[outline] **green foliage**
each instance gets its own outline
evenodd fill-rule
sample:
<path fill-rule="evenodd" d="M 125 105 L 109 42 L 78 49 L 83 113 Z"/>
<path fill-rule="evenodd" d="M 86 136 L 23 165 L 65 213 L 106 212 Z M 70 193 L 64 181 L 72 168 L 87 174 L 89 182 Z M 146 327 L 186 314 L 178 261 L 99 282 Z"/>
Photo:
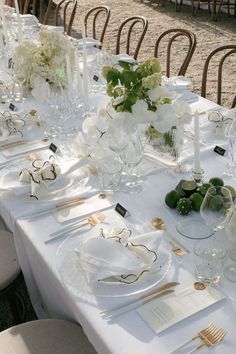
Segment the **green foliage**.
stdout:
<path fill-rule="evenodd" d="M 156 104 L 150 100 L 147 94 L 149 88 L 154 88 L 160 85 L 160 80 L 158 80 L 156 74 L 160 75 L 161 67 L 159 61 L 155 58 L 151 58 L 146 61 L 142 64 L 138 65 L 135 63 L 131 63 L 124 61 L 119 61 L 118 64 L 111 66 L 104 66 L 102 71 L 103 75 L 107 82 L 107 94 L 115 99 L 120 97 L 121 99 L 118 104 L 114 100 L 113 106 L 116 110 L 120 112 L 125 111 L 132 112 L 132 107 L 138 100 L 142 100 L 146 102 L 149 110 L 154 111 L 156 110 Z M 148 84 L 146 88 L 142 81 L 143 79 L 147 79 Z"/>

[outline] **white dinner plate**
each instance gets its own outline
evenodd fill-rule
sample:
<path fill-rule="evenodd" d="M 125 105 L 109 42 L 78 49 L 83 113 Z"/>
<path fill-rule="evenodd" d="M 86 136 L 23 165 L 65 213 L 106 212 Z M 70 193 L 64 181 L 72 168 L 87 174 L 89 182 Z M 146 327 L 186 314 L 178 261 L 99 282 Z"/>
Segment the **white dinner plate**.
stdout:
<path fill-rule="evenodd" d="M 59 246 L 56 257 L 56 267 L 59 274 L 66 287 L 69 288 L 72 293 L 77 296 L 88 295 L 93 295 L 103 297 L 114 297 L 127 296 L 141 293 L 149 289 L 159 283 L 167 274 L 171 266 L 171 252 L 165 248 L 163 240 L 156 251 L 157 255 L 157 260 L 152 272 L 145 272 L 138 280 L 133 283 L 129 284 L 117 282 L 117 281 L 97 282 L 89 284 L 83 271 L 80 265 L 78 254 L 76 254 L 75 249 L 79 249 L 86 239 L 93 236 L 87 233 L 81 233 L 77 235 L 72 235 L 69 237 Z"/>

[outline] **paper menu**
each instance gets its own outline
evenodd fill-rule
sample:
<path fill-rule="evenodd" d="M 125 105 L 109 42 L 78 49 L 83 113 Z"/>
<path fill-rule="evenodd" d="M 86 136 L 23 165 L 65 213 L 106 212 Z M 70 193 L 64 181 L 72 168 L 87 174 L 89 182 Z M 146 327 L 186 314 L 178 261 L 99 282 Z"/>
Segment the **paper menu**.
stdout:
<path fill-rule="evenodd" d="M 179 289 L 170 295 L 157 300 L 151 302 L 146 305 L 141 307 L 138 311 L 140 315 L 144 320 L 156 333 L 160 333 L 166 329 L 188 317 L 202 310 L 223 299 L 224 299 L 224 295 L 217 290 L 213 288 L 209 287 L 203 290 L 195 290 L 192 284 L 191 286 L 185 288 Z"/>

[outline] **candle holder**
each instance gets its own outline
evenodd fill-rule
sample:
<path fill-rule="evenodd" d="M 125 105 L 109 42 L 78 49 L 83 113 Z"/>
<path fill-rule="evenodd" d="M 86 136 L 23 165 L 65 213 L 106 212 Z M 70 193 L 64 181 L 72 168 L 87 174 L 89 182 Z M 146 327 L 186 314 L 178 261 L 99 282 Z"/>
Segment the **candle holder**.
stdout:
<path fill-rule="evenodd" d="M 191 171 L 192 176 L 194 180 L 197 184 L 201 184 L 203 181 L 204 174 L 204 170 L 202 169 L 199 171 L 195 171 L 193 168 Z"/>

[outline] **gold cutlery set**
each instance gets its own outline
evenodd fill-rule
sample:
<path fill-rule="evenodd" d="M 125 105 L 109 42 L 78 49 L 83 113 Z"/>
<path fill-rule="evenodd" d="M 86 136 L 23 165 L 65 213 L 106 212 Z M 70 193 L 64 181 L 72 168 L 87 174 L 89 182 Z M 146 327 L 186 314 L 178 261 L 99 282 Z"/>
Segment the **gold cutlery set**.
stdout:
<path fill-rule="evenodd" d="M 137 299 L 132 300 L 123 304 L 119 306 L 113 307 L 109 309 L 102 311 L 101 312 L 102 317 L 105 319 L 110 320 L 121 315 L 133 310 L 141 306 L 159 298 L 170 294 L 174 292 L 174 289 L 170 289 L 172 288 L 180 284 L 181 283 L 175 282 L 170 282 L 166 284 L 150 291 L 143 295 L 142 295 Z"/>

